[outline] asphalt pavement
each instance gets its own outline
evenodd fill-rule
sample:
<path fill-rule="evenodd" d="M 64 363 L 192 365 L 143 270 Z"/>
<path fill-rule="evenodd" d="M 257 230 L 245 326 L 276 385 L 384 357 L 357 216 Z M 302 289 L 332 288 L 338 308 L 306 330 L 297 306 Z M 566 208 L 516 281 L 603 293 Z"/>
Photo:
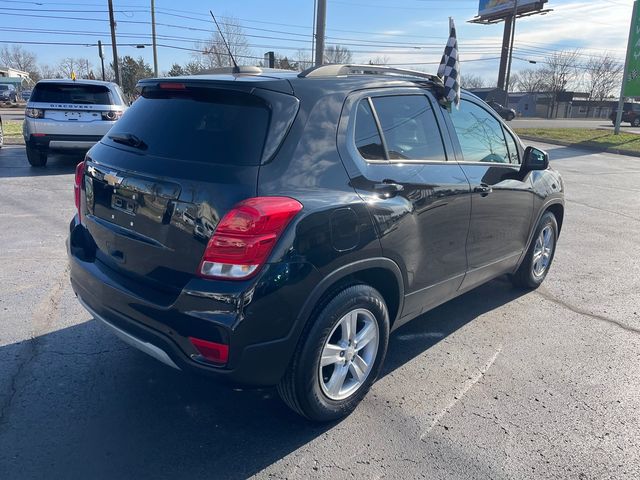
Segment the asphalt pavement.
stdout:
<path fill-rule="evenodd" d="M 70 289 L 64 243 L 73 209 L 73 171 L 78 158 L 54 157 L 45 169 L 30 169 L 20 145 L 0 149 L 0 393 L 0 479 L 243 478 L 291 478 L 604 479 L 637 479 L 640 471 L 640 158 L 585 152 L 571 148 L 543 145 L 551 154 L 553 167 L 562 172 L 566 183 L 567 209 L 556 258 L 545 284 L 535 292 L 521 292 L 501 278 L 431 311 L 393 334 L 384 372 L 358 409 L 349 418 L 332 425 L 314 425 L 289 412 L 272 390 L 236 391 L 173 370 L 122 343 L 81 308 Z"/>

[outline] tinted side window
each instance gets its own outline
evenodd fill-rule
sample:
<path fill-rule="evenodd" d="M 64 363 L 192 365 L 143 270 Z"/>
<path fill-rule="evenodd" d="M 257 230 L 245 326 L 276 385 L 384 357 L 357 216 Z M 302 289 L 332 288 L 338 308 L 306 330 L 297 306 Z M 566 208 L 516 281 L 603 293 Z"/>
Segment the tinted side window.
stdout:
<path fill-rule="evenodd" d="M 513 136 L 509 132 L 505 130 L 505 135 L 509 152 L 510 163 L 515 164 L 520 164 L 519 152 L 517 146 L 517 144 Z"/>
<path fill-rule="evenodd" d="M 502 127 L 499 121 L 492 116 L 484 109 L 477 105 L 462 99 L 459 109 L 452 108 L 451 116 L 461 147 L 466 162 L 481 162 L 510 163 L 508 151 Z"/>
<path fill-rule="evenodd" d="M 446 160 L 443 143 L 432 107 L 426 96 L 420 95 L 397 95 L 399 96 L 378 97 L 372 98 L 373 104 L 379 119 L 388 150 L 389 159 L 408 160 Z"/>
<path fill-rule="evenodd" d="M 363 99 L 359 103 L 357 108 L 355 128 L 355 144 L 362 157 L 369 160 L 385 160 L 385 154 L 380 135 L 371 109 L 367 99 Z"/>

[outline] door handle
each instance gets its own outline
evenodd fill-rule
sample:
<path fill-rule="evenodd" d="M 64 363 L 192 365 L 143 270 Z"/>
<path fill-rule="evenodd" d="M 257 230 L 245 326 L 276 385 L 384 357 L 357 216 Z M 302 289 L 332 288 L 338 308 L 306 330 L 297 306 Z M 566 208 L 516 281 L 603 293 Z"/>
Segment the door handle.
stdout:
<path fill-rule="evenodd" d="M 475 187 L 473 191 L 475 192 L 473 193 L 479 193 L 482 195 L 481 196 L 485 197 L 491 193 L 493 191 L 491 186 L 484 184 L 479 184 L 481 185 Z"/>
<path fill-rule="evenodd" d="M 397 183 L 391 180 L 383 180 L 382 183 L 377 183 L 373 185 L 373 189 L 385 198 L 390 198 L 395 196 L 399 192 L 404 190 L 403 185 Z"/>

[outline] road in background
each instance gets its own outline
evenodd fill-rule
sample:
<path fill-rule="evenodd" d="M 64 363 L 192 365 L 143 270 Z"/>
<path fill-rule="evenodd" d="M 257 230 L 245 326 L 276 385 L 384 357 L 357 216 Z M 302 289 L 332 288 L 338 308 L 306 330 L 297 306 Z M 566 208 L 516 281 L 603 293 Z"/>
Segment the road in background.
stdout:
<path fill-rule="evenodd" d="M 24 107 L 21 108 L 0 108 L 0 116 L 4 121 L 8 120 L 17 121 L 24 121 Z"/>
<path fill-rule="evenodd" d="M 70 287 L 64 241 L 74 209 L 73 174 L 77 158 L 52 157 L 45 169 L 30 169 L 21 146 L 0 149 L 0 284 L 0 479 L 137 478 L 356 478 L 544 479 L 640 478 L 640 431 L 637 424 L 640 407 L 640 303 L 640 158 L 590 153 L 570 148 L 540 145 L 551 153 L 553 167 L 562 172 L 566 183 L 567 211 L 555 261 L 544 286 L 534 292 L 518 291 L 503 277 L 433 310 L 393 334 L 384 372 L 358 409 L 348 419 L 333 425 L 313 425 L 290 412 L 271 390 L 236 392 L 203 378 L 180 374 L 122 343 L 79 306 Z"/>
<path fill-rule="evenodd" d="M 508 123 L 513 128 L 574 128 L 601 129 L 614 130 L 612 122 L 608 119 L 540 119 L 518 118 Z M 631 127 L 629 123 L 622 123 L 621 132 L 640 134 L 640 128 Z"/>

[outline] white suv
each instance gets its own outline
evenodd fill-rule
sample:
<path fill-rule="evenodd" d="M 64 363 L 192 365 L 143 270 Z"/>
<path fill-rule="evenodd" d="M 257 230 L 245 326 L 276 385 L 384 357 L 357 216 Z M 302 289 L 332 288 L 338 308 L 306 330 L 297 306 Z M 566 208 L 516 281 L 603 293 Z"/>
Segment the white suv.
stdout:
<path fill-rule="evenodd" d="M 86 151 L 101 139 L 122 115 L 128 106 L 120 88 L 116 83 L 90 80 L 41 80 L 35 86 L 26 107 L 23 131 L 28 161 L 33 166 L 43 166 L 47 163 L 48 151 Z"/>

